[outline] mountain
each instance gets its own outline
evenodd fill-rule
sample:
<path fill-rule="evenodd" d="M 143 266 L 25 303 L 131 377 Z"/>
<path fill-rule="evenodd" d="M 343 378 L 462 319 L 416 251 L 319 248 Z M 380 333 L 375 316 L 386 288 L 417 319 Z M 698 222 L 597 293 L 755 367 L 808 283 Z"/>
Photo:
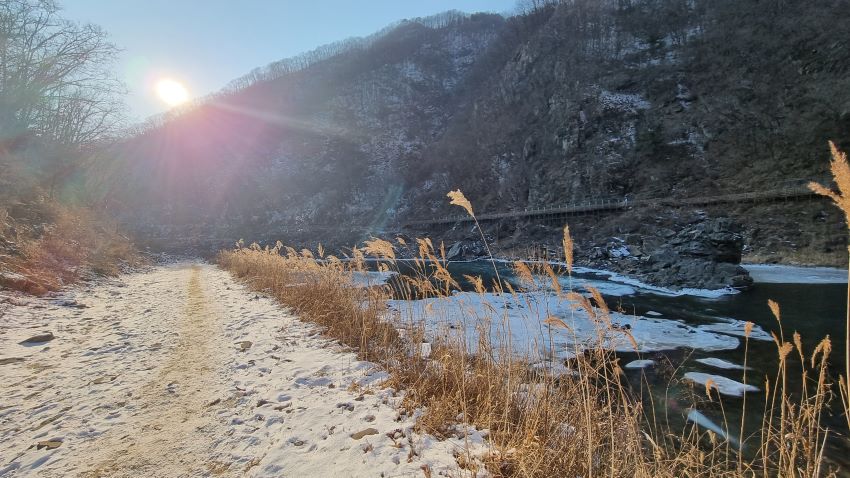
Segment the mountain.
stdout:
<path fill-rule="evenodd" d="M 104 194 L 124 221 L 142 234 L 175 243 L 190 237 L 226 242 L 240 238 L 351 245 L 369 234 L 404 232 L 405 221 L 455 214 L 444 194 L 461 188 L 479 213 L 568 204 L 601 198 L 684 198 L 776 189 L 800 180 L 827 180 L 829 139 L 850 146 L 850 23 L 836 21 L 850 6 L 850 1 L 575 0 L 539 3 L 517 16 L 448 14 L 400 22 L 369 38 L 342 42 L 253 72 L 223 92 L 143 128 L 115 149 L 114 189 Z M 589 262 L 610 261 L 611 240 L 645 251 L 701 222 L 720 220 L 752 260 L 833 264 L 844 260 L 846 240 L 840 214 L 825 201 L 814 199 L 804 202 L 642 209 L 596 218 L 570 220 L 582 254 Z M 503 251 L 535 244 L 558 243 L 559 230 L 518 219 L 485 226 Z M 467 228 L 412 230 L 458 241 L 467 237 Z"/>

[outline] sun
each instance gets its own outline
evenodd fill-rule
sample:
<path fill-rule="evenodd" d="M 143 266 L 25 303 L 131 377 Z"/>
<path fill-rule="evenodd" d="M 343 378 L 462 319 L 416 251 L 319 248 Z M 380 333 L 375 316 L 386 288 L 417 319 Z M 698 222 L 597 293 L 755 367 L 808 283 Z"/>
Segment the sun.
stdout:
<path fill-rule="evenodd" d="M 185 102 L 189 99 L 189 94 L 184 85 L 177 81 L 169 78 L 162 78 L 156 84 L 155 89 L 157 94 L 162 101 L 168 105 L 173 107 L 181 104 Z"/>

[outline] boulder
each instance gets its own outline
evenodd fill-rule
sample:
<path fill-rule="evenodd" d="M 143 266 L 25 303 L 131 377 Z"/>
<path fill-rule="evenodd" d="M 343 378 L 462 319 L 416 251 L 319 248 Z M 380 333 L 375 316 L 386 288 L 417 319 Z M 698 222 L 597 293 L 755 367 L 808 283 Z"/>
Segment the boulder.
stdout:
<path fill-rule="evenodd" d="M 475 240 L 465 239 L 456 242 L 449 247 L 446 253 L 446 259 L 450 261 L 460 261 L 473 260 L 486 255 L 486 249 L 480 240 Z"/>
<path fill-rule="evenodd" d="M 740 264 L 744 243 L 744 239 L 739 226 L 727 218 L 720 218 L 689 225 L 668 240 L 668 245 L 681 255 L 701 258 L 715 262 Z"/>
<path fill-rule="evenodd" d="M 648 225 L 642 235 L 630 234 L 625 239 L 613 238 L 603 246 L 591 249 L 588 259 L 597 267 L 634 276 L 642 281 L 653 285 L 675 289 L 687 288 L 714 289 L 732 288 L 743 289 L 750 287 L 753 282 L 746 270 L 739 266 L 744 245 L 740 227 L 727 218 L 710 219 L 700 216 L 675 231 L 663 228 L 654 230 Z"/>

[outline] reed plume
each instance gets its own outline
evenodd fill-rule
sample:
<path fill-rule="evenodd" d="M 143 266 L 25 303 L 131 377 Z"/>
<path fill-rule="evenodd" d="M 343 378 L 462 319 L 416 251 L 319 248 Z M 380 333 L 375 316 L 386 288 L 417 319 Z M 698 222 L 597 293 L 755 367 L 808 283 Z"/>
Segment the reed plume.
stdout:
<path fill-rule="evenodd" d="M 494 257 L 481 227 L 473 211 L 472 204 L 459 189 L 457 190 L 448 192 L 446 196 L 450 198 L 450 204 L 462 207 L 468 213 L 475 223 L 477 229 L 482 239 L 482 241 L 486 249 L 498 283 L 498 288 L 502 289 L 502 281 L 496 265 Z"/>
<path fill-rule="evenodd" d="M 838 193 L 825 186 L 815 182 L 810 182 L 808 186 L 815 193 L 830 198 L 837 207 L 844 213 L 846 225 L 850 231 L 850 167 L 848 163 L 846 154 L 838 149 L 834 142 L 829 141 L 831 156 L 830 169 L 835 183 L 838 187 Z M 850 389 L 848 389 L 848 380 L 850 380 L 850 263 L 848 263 L 848 278 L 847 301 L 845 307 L 845 374 L 839 382 L 840 389 L 848 427 L 850 429 Z M 850 244 L 848 244 L 848 261 L 850 261 Z"/>

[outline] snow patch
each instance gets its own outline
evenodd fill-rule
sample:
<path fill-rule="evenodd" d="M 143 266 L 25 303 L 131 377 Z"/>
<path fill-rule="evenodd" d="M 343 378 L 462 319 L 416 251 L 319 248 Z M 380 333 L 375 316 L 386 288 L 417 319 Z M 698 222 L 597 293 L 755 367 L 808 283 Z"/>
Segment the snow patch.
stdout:
<path fill-rule="evenodd" d="M 603 295 L 621 297 L 635 294 L 637 290 L 631 286 L 610 281 L 578 277 L 558 276 L 558 283 L 563 290 L 571 290 L 579 292 L 583 290 L 587 291 L 589 287 L 599 290 Z M 552 290 L 552 282 L 550 276 L 538 275 L 534 275 L 535 286 L 545 290 Z M 514 284 L 518 286 L 523 284 Z"/>
<path fill-rule="evenodd" d="M 640 95 L 636 94 L 620 93 L 604 90 L 599 93 L 599 100 L 603 109 L 625 112 L 635 113 L 639 110 L 649 109 L 652 105 Z"/>
<path fill-rule="evenodd" d="M 577 370 L 571 369 L 561 362 L 541 361 L 542 362 L 537 362 L 530 365 L 531 370 L 553 377 L 574 376 L 579 376 L 580 374 Z"/>

